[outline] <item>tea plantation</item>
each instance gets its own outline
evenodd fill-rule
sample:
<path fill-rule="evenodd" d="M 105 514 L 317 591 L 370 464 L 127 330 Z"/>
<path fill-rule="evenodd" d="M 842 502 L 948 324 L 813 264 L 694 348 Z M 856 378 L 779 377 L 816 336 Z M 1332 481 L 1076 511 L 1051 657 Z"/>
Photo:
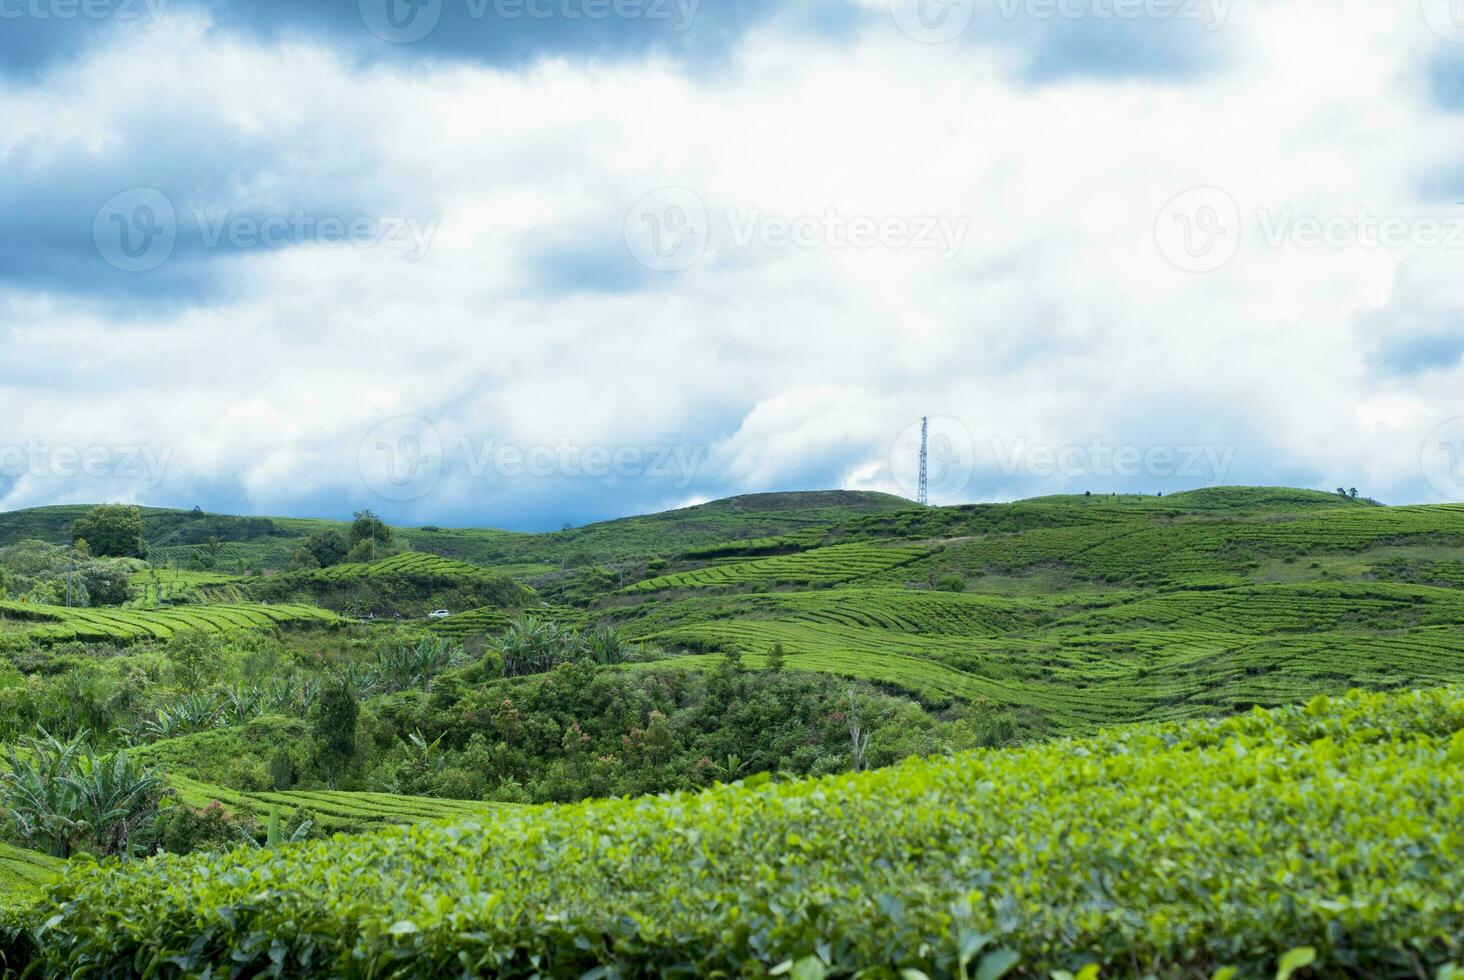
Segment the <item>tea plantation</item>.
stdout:
<path fill-rule="evenodd" d="M 86 562 L 98 601 L 61 606 L 73 507 L 0 514 L 0 814 L 0 965 L 40 976 L 557 976 L 1018 977 L 1448 977 L 1464 955 L 1464 506 L 1400 506 L 1288 488 L 1218 488 L 1164 497 L 1066 496 L 990 505 L 922 509 L 880 494 L 764 494 L 554 533 L 386 527 L 368 513 L 351 523 L 143 510 L 147 557 Z"/>
<path fill-rule="evenodd" d="M 1138 727 L 1084 740 L 914 762 L 876 773 L 783 784 L 742 784 L 697 795 L 597 802 L 536 813 L 413 827 L 247 855 L 154 859 L 141 865 L 77 868 L 50 894 L 56 910 L 38 934 L 43 962 L 54 973 L 117 975 L 154 964 L 166 975 L 503 976 L 748 975 L 934 977 L 1025 975 L 1265 975 L 1305 962 L 1330 975 L 1427 976 L 1464 956 L 1464 693 L 1453 687 L 1421 694 L 1350 696 L 1213 723 Z"/>

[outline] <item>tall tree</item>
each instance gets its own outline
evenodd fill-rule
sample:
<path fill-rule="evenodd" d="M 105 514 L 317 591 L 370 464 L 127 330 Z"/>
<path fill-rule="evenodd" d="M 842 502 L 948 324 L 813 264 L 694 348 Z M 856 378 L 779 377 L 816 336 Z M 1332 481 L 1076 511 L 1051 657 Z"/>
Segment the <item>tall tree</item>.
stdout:
<path fill-rule="evenodd" d="M 97 506 L 74 523 L 72 540 L 85 539 L 93 555 L 97 557 L 144 557 L 146 550 L 142 515 L 139 507 L 119 504 Z"/>

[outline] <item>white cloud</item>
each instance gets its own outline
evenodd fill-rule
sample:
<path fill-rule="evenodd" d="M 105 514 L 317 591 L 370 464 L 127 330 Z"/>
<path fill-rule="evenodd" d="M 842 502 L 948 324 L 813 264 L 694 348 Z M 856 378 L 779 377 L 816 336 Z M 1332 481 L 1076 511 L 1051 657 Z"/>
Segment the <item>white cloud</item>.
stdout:
<path fill-rule="evenodd" d="M 33 86 L 1 90 L 0 159 L 40 189 L 50 168 L 79 160 L 103 174 L 112 155 L 176 179 L 180 158 L 200 169 L 189 204 L 260 211 L 368 209 L 439 221 L 425 258 L 386 249 L 312 248 L 204 255 L 202 268 L 227 287 L 194 302 L 128 309 L 39 285 L 0 294 L 4 438 L 102 446 L 126 440 L 171 448 L 173 465 L 156 501 L 204 484 L 234 484 L 260 508 L 326 495 L 372 504 L 355 466 L 360 438 L 386 417 L 420 414 L 452 440 L 649 446 L 678 438 L 710 447 L 697 487 L 563 489 L 552 481 L 446 485 L 411 511 L 552 516 L 560 499 L 611 511 L 706 492 L 771 488 L 818 473 L 854 486 L 894 486 L 884 459 L 893 440 L 922 412 L 961 418 L 988 468 L 994 441 L 1165 443 L 1236 440 L 1260 473 L 1366 474 L 1375 495 L 1422 495 L 1417 446 L 1452 411 L 1462 372 L 1455 366 L 1410 391 L 1368 368 L 1369 338 L 1387 334 L 1401 270 L 1457 265 L 1458 255 L 1409 249 L 1268 248 L 1257 229 L 1260 208 L 1317 216 L 1429 213 L 1419 182 L 1457 154 L 1457 121 L 1427 100 L 1426 59 L 1438 42 L 1410 6 L 1336 0 L 1326 11 L 1272 3 L 1235 10 L 1220 35 L 1229 58 L 1196 78 L 1027 84 L 999 43 L 919 45 L 883 22 L 844 46 L 767 32 L 749 37 L 726 72 L 707 80 L 671 63 L 544 62 L 516 72 L 464 66 L 362 67 L 325 49 L 247 42 L 178 16 L 149 36 L 150 50 L 102 49 Z M 759 218 L 828 220 L 970 218 L 970 232 L 952 260 L 925 249 L 736 247 L 730 226 Z M 1236 198 L 1248 232 L 1237 259 L 1209 276 L 1174 270 L 1154 246 L 1154 218 L 1178 191 L 1213 184 Z M 661 186 L 693 187 L 709 206 L 708 256 L 681 274 L 642 275 L 620 237 L 627 208 Z M 0 508 L 128 492 L 125 483 L 25 477 L 0 499 Z M 198 141 L 258 146 L 257 168 L 236 170 Z M 1415 274 L 1420 289 L 1450 289 L 1444 277 Z"/>

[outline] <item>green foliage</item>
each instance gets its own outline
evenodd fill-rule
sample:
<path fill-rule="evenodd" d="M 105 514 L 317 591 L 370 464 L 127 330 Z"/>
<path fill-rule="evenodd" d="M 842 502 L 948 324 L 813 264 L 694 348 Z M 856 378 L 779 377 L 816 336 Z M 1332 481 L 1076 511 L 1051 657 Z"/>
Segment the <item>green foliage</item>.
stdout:
<path fill-rule="evenodd" d="M 121 605 L 131 600 L 134 593 L 132 582 L 133 570 L 124 562 L 87 562 L 81 570 L 81 576 L 86 588 L 91 605 Z"/>
<path fill-rule="evenodd" d="M 786 653 L 782 643 L 775 643 L 771 649 L 767 659 L 766 668 L 769 672 L 776 673 L 782 672 L 786 666 Z"/>
<path fill-rule="evenodd" d="M 222 645 L 217 635 L 195 629 L 184 629 L 176 632 L 169 638 L 164 648 L 165 654 L 174 671 L 179 686 L 190 692 L 198 692 L 213 681 L 222 665 Z"/>
<path fill-rule="evenodd" d="M 72 531 L 73 540 L 85 540 L 95 557 L 145 557 L 144 526 L 141 512 L 138 507 L 125 505 L 105 505 L 94 508 L 75 522 Z"/>
<path fill-rule="evenodd" d="M 119 605 L 130 600 L 133 593 L 131 579 L 141 562 L 134 559 L 98 560 L 79 550 L 74 553 L 68 548 L 54 546 L 38 541 L 24 541 L 0 550 L 0 602 L 10 595 L 26 603 L 63 604 L 67 593 L 67 580 L 70 573 L 72 605 L 78 607 L 94 605 Z"/>
<path fill-rule="evenodd" d="M 362 688 L 372 693 L 392 693 L 413 688 L 425 690 L 435 677 L 460 664 L 466 659 L 463 649 L 450 641 L 436 637 L 427 637 L 409 641 L 398 639 L 377 647 L 368 666 L 370 674 Z"/>
<path fill-rule="evenodd" d="M 313 730 L 318 765 L 333 786 L 337 778 L 352 767 L 357 757 L 356 730 L 360 707 L 355 689 L 348 683 L 338 681 L 328 685 L 322 691 L 314 711 Z"/>
<path fill-rule="evenodd" d="M 354 548 L 368 541 L 381 548 L 389 547 L 394 541 L 393 531 L 371 510 L 367 509 L 356 513 L 350 531 L 350 545 Z"/>
<path fill-rule="evenodd" d="M 159 844 L 162 850 L 174 854 L 227 851 L 242 845 L 244 836 L 252 839 L 258 830 L 250 812 L 232 813 L 215 799 L 202 808 L 185 805 L 174 806 L 159 822 Z"/>
<path fill-rule="evenodd" d="M 953 574 L 946 574 L 937 579 L 935 586 L 938 590 L 945 592 L 960 593 L 966 591 L 966 582 L 961 576 Z"/>
<path fill-rule="evenodd" d="M 402 976 L 477 974 L 524 976 L 799 973 L 808 976 L 952 976 L 1067 973 L 1205 975 L 1233 966 L 1246 976 L 1286 974 L 1303 966 L 1375 977 L 1412 976 L 1459 960 L 1459 895 L 1464 892 L 1464 694 L 1455 689 L 1408 695 L 1361 695 L 1215 723 L 1138 727 L 1092 739 L 902 765 L 862 775 L 776 785 L 726 787 L 699 795 L 604 801 L 444 827 L 425 825 L 253 854 L 165 859 L 131 867 L 77 867 L 60 886 L 41 946 L 50 972 L 124 973 L 160 950 L 173 951 L 176 970 L 197 973 L 213 964 L 242 975 L 277 968 L 290 975 Z"/>
<path fill-rule="evenodd" d="M 190 734 L 180 735 L 135 748 L 132 753 L 138 760 L 167 771 L 171 782 L 180 777 L 226 784 L 249 792 L 290 788 L 275 785 L 274 770 L 289 771 L 292 778 L 306 770 L 310 762 L 311 727 L 305 720 L 268 715 L 224 728 L 210 727 Z"/>
<path fill-rule="evenodd" d="M 819 774 L 850 769 L 849 682 L 810 674 L 750 672 L 731 664 L 723 671 L 705 674 L 675 669 L 605 670 L 583 660 L 562 665 L 546 674 L 460 686 L 449 676 L 431 696 L 374 703 L 395 734 L 395 746 L 369 763 L 368 785 L 405 794 L 537 802 L 579 800 L 588 796 L 650 793 L 699 787 L 730 777 L 718 767 L 731 755 L 742 761 L 739 773 Z M 984 718 L 937 720 L 909 702 L 859 685 L 855 708 L 867 736 L 865 758 L 870 765 L 885 765 L 906 757 L 968 748 L 982 743 Z"/>
<path fill-rule="evenodd" d="M 94 755 L 87 746 L 84 735 L 65 743 L 42 731 L 41 736 L 25 740 L 23 752 L 9 750 L 8 771 L 0 774 L 0 797 L 13 832 L 29 846 L 42 846 L 50 855 L 64 859 L 80 848 L 98 855 L 131 856 L 138 845 L 149 843 L 165 786 L 159 772 L 140 767 L 123 751 L 106 758 Z"/>

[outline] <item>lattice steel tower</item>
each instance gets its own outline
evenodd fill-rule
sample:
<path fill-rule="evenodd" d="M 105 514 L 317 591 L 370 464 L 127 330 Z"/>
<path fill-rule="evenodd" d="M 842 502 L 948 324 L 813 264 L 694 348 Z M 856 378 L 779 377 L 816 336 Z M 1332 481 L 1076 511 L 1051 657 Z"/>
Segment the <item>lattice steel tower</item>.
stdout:
<path fill-rule="evenodd" d="M 918 495 L 917 499 L 919 504 L 927 507 L 929 503 L 928 484 L 928 417 L 922 417 L 919 462 Z"/>

